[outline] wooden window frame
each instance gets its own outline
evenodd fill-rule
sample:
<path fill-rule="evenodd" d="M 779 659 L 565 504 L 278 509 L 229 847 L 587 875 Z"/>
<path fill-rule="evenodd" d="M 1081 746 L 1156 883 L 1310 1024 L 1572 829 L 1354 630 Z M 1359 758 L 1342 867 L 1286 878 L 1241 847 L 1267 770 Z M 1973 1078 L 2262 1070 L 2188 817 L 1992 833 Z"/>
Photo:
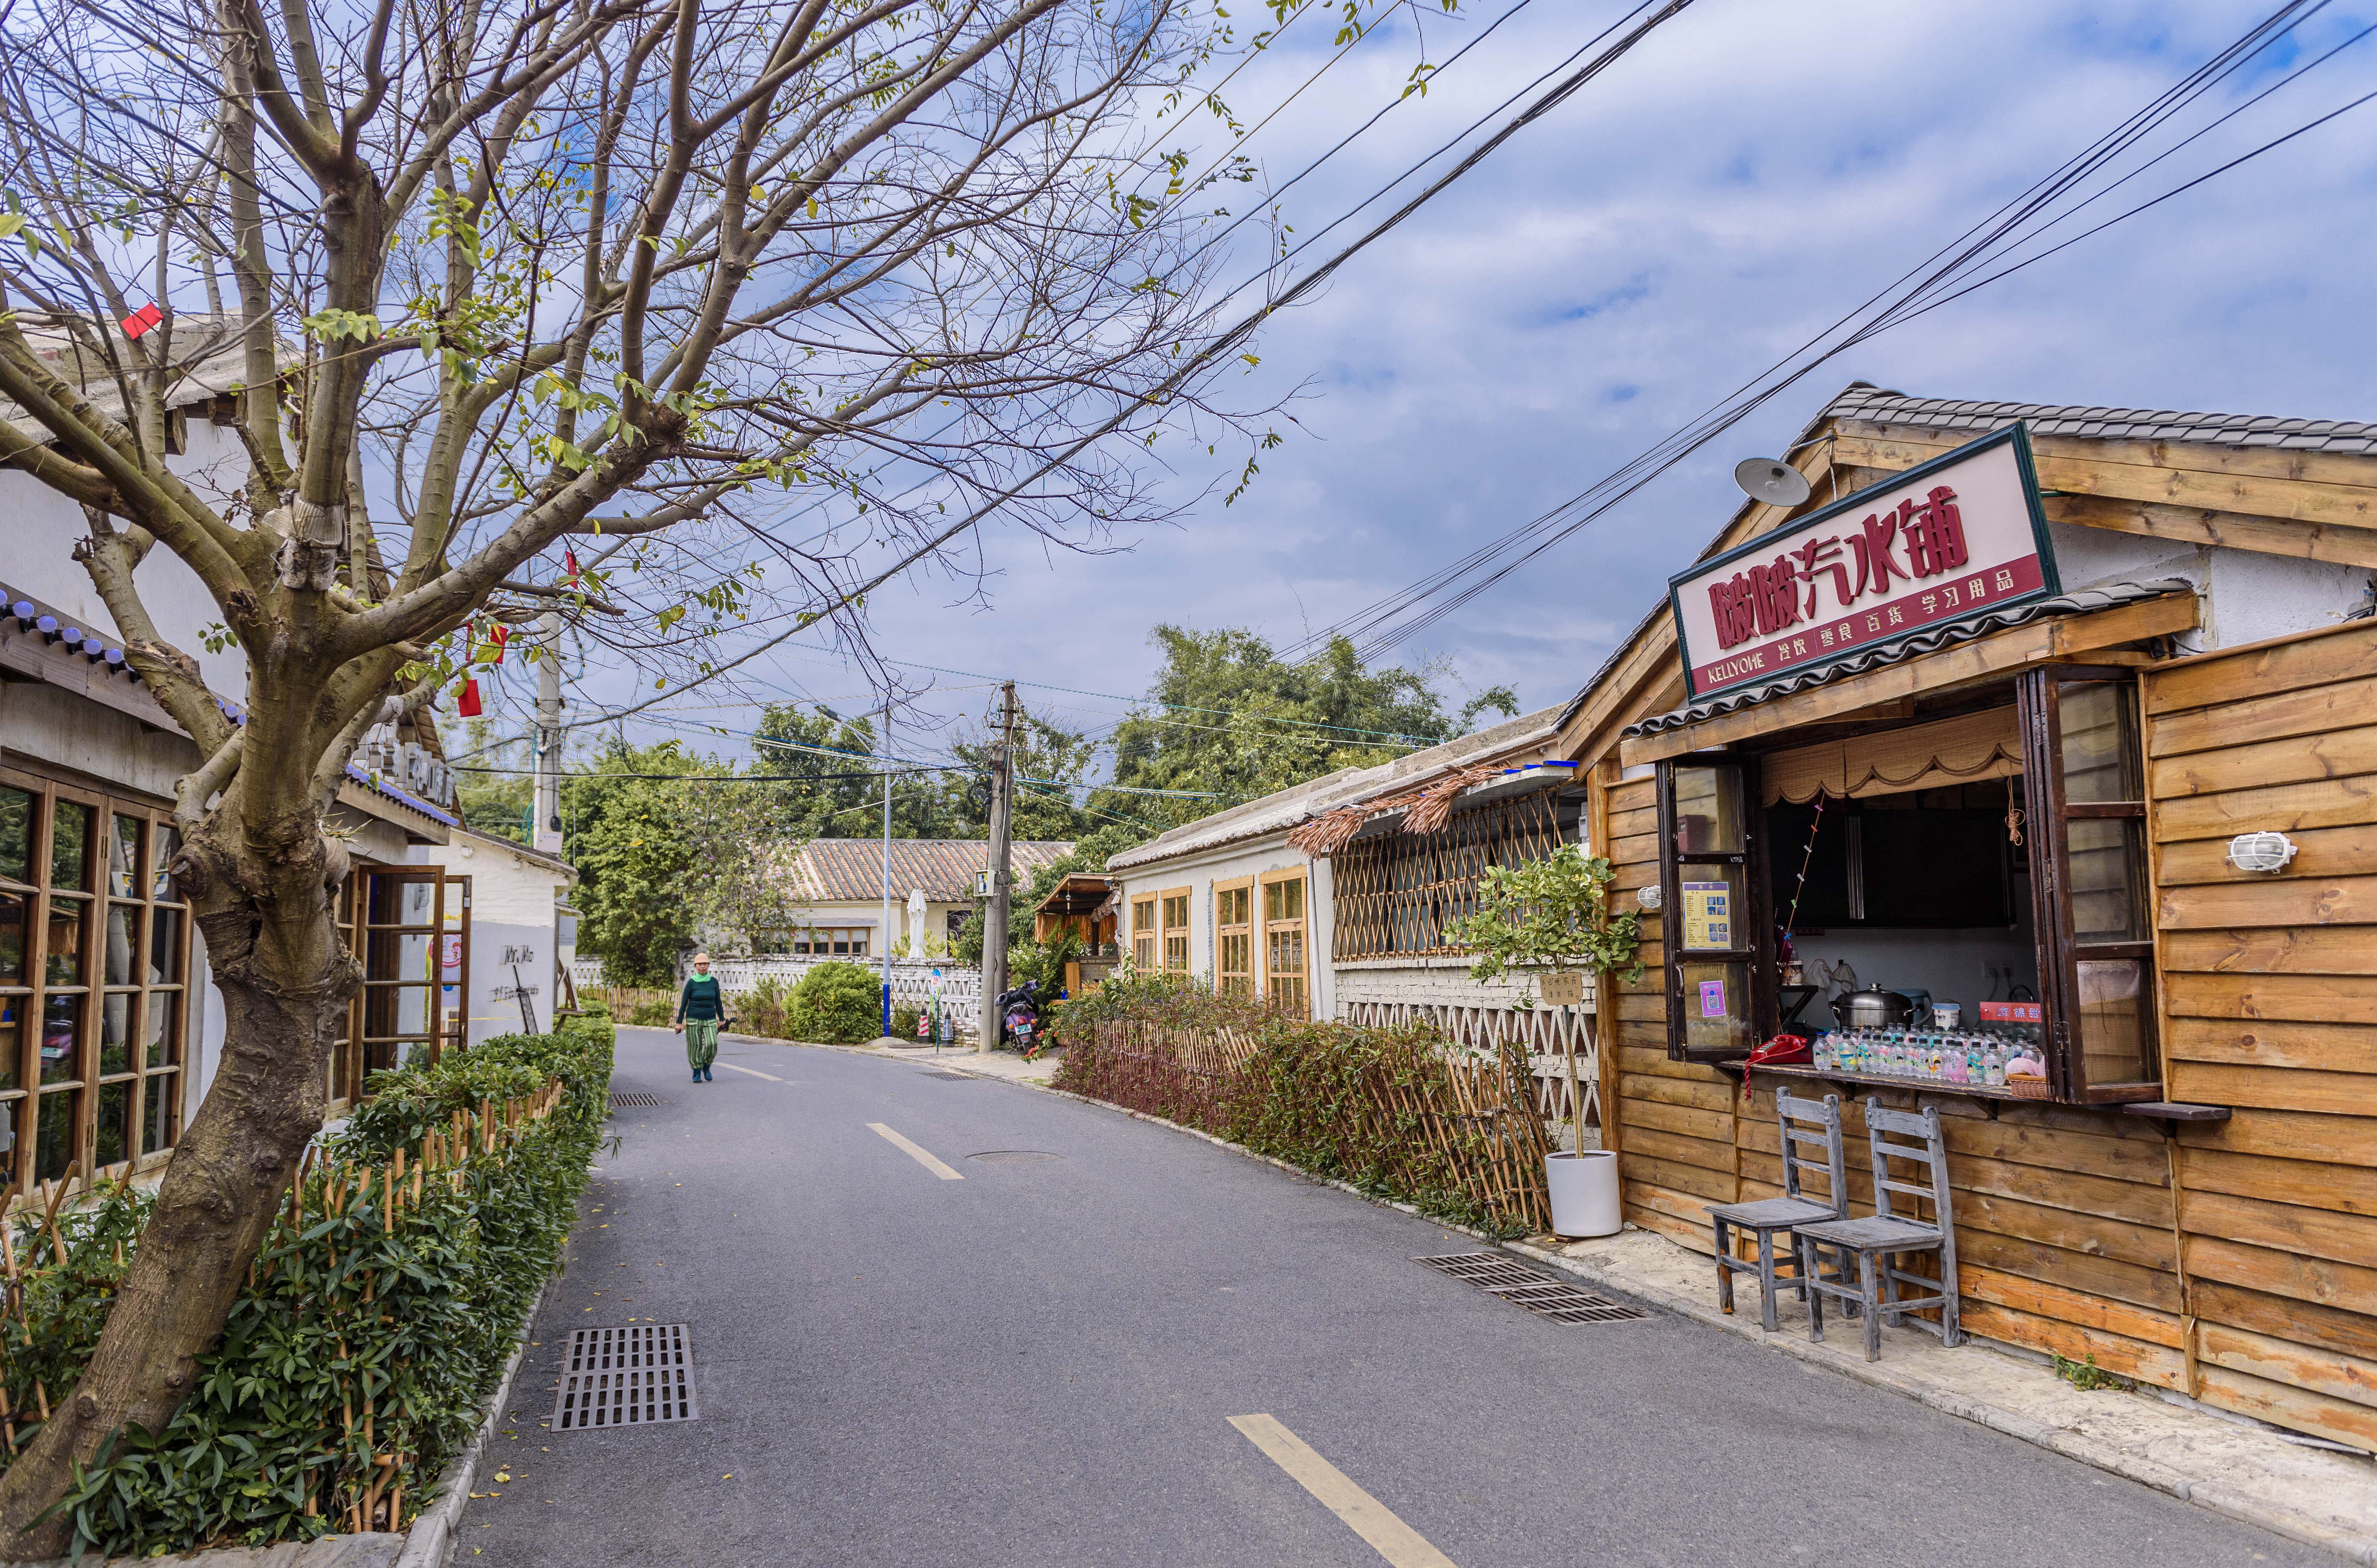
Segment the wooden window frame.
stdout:
<path fill-rule="evenodd" d="M 1152 893 L 1142 898 L 1135 895 L 1130 899 L 1133 965 L 1135 972 L 1144 975 L 1156 972 L 1160 966 L 1157 961 L 1161 952 L 1160 934 L 1157 923 L 1161 895 Z"/>
<path fill-rule="evenodd" d="M 1255 967 L 1255 878 L 1250 876 L 1212 884 L 1214 960 L 1214 986 L 1217 992 L 1252 997 L 1259 995 Z M 1235 901 L 1244 898 L 1244 918 L 1235 921 L 1224 919 L 1224 899 Z M 1228 963 L 1233 942 L 1243 942 L 1243 968 L 1233 970 Z M 1233 984 L 1243 980 L 1242 987 Z"/>
<path fill-rule="evenodd" d="M 1476 910 L 1478 884 L 1488 867 L 1520 865 L 1547 858 L 1565 844 L 1582 841 L 1585 791 L 1581 784 L 1551 784 L 1516 796 L 1455 811 L 1436 833 L 1420 834 L 1391 831 L 1356 839 L 1332 855 L 1332 959 L 1340 963 L 1369 959 L 1441 957 L 1464 952 L 1445 940 L 1444 931 L 1453 921 Z"/>
<path fill-rule="evenodd" d="M 2030 861 L 2049 1082 L 2059 1100 L 2068 1104 L 2114 1104 L 2161 1099 L 2164 1067 L 2159 1025 L 2159 966 L 2154 942 L 2155 916 L 2151 897 L 2142 699 L 2137 670 L 2123 666 L 2050 664 L 2025 670 L 2015 681 L 2024 747 L 2025 836 Z M 2078 964 L 2087 960 L 2134 961 L 2140 964 L 2145 988 L 2140 1006 L 2141 1042 L 2153 1072 L 2146 1080 L 2100 1085 L 2089 1083 L 2083 1042 L 2074 1032 L 2079 1011 Z M 2068 682 L 2114 686 L 2126 702 L 2128 765 L 2139 798 L 2117 803 L 2071 802 L 2066 798 L 2061 725 L 2062 688 Z M 2131 895 L 2143 935 L 2115 942 L 2080 942 L 2075 928 L 2068 828 L 2075 819 L 2135 821 Z"/>
<path fill-rule="evenodd" d="M 1762 830 L 1758 762 L 1753 755 L 1721 753 L 1685 755 L 1657 762 L 1654 789 L 1660 841 L 1661 910 L 1669 1059 L 1704 1063 L 1740 1060 L 1773 1031 L 1776 1010 L 1765 835 Z M 1738 1047 L 1687 1047 L 1682 968 L 1687 964 L 1745 964 L 1749 977 L 1745 1002 L 1751 1044 Z M 1684 853 L 1679 845 L 1674 777 L 1678 771 L 1728 767 L 1737 771 L 1742 838 L 1739 851 Z M 1740 906 L 1734 920 L 1750 942 L 1724 949 L 1685 949 L 1681 884 L 1686 865 L 1722 865 L 1737 868 L 1741 879 Z"/>
<path fill-rule="evenodd" d="M 29 796 L 27 880 L 0 877 L 0 888 L 26 901 L 21 983 L 0 983 L 0 1004 L 15 1009 L 19 1023 L 14 1088 L 0 1092 L 0 1119 L 11 1146 L 0 1177 L 0 1206 L 33 1186 L 39 1167 L 42 1102 L 50 1093 L 72 1096 L 66 1162 L 52 1174 L 71 1182 L 155 1165 L 179 1143 L 191 1038 L 190 999 L 196 993 L 191 913 L 169 880 L 159 896 L 159 837 L 173 832 L 170 810 L 146 799 L 19 768 L 0 768 L 0 784 Z M 56 887 L 53 859 L 57 808 L 61 801 L 87 808 L 90 815 L 82 888 Z M 68 1048 L 73 1059 L 65 1076 L 47 1085 L 41 1082 L 42 1052 L 52 996 L 78 996 L 83 1003 Z M 53 984 L 48 973 L 51 911 L 66 901 L 80 904 L 78 983 Z M 125 1096 L 124 1156 L 98 1167 L 98 1112 L 109 1091 L 120 1087 Z M 126 911 L 132 926 L 125 980 L 110 982 L 105 936 L 118 909 Z M 118 894 L 111 876 L 118 818 L 136 823 L 130 892 Z M 110 1071 L 103 1061 L 105 1018 L 110 999 L 123 999 L 125 1064 Z M 147 1047 L 152 1017 L 163 1020 L 161 1059 L 149 1066 Z M 156 952 L 158 914 L 173 915 L 170 953 Z M 151 968 L 161 956 L 172 977 L 152 980 Z M 163 1123 L 152 1140 L 151 1123 L 161 1112 Z"/>
<path fill-rule="evenodd" d="M 1164 972 L 1184 974 L 1189 973 L 1192 960 L 1190 931 L 1193 887 L 1186 885 L 1162 892 L 1158 896 L 1161 940 L 1159 950 Z M 1180 947 L 1178 963 L 1175 964 L 1172 945 L 1177 931 Z M 1179 918 L 1177 924 L 1171 920 L 1177 902 Z"/>
<path fill-rule="evenodd" d="M 1289 972 L 1273 968 L 1271 959 L 1273 936 L 1292 930 L 1297 934 L 1300 966 L 1295 973 L 1305 1016 L 1310 1017 L 1312 955 L 1310 930 L 1312 904 L 1309 865 L 1265 872 L 1257 878 L 1251 914 L 1260 935 L 1260 987 L 1267 1004 L 1284 1007 L 1273 982 Z M 1272 919 L 1267 904 L 1271 889 L 1292 883 L 1301 883 L 1300 914 L 1292 918 Z"/>

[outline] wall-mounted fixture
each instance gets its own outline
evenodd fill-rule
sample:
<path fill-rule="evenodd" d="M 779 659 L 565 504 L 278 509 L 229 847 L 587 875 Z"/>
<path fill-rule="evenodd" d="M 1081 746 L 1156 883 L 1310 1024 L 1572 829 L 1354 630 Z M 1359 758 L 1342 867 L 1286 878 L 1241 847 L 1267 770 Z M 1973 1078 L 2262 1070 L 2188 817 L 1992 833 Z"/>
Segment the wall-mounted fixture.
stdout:
<path fill-rule="evenodd" d="M 1656 912 L 1661 908 L 1663 900 L 1663 890 L 1655 885 L 1637 889 L 1638 902 L 1641 909 L 1647 912 Z"/>
<path fill-rule="evenodd" d="M 2298 846 L 2281 832 L 2261 831 L 2238 836 L 2228 845 L 2227 859 L 2240 870 L 2253 872 L 2275 872 L 2283 870 L 2298 852 Z"/>

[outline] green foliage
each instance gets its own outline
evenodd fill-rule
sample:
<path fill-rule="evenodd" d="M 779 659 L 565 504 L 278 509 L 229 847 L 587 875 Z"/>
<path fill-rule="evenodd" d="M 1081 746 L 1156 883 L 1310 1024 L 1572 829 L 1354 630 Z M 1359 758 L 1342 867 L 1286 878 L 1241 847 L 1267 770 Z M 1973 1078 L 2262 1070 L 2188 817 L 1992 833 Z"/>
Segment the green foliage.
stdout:
<path fill-rule="evenodd" d="M 916 1039 L 922 1011 L 915 1003 L 899 1002 L 893 1007 L 890 1035 L 894 1037 L 908 1040 Z"/>
<path fill-rule="evenodd" d="M 525 737 L 497 740 L 495 725 L 483 717 L 465 721 L 462 743 L 457 753 L 471 758 L 464 766 L 503 771 L 480 772 L 457 770 L 456 796 L 460 814 L 472 831 L 523 844 L 530 844 L 533 808 L 532 748 Z"/>
<path fill-rule="evenodd" d="M 198 1361 L 197 1389 L 161 1433 L 127 1429 L 109 1441 L 66 1497 L 81 1547 L 110 1553 L 160 1554 L 212 1545 L 300 1540 L 353 1526 L 348 1505 L 375 1476 L 401 1486 L 406 1519 L 433 1500 L 435 1478 L 472 1436 L 540 1288 L 555 1270 L 606 1113 L 612 1051 L 608 1020 L 575 1021 L 557 1034 L 501 1037 L 429 1066 L 374 1074 L 369 1099 L 330 1140 L 301 1185 L 301 1219 L 284 1203 L 217 1347 Z M 66 1263 L 28 1277 L 24 1316 L 0 1374 L 21 1418 L 38 1379 L 55 1402 L 87 1361 L 153 1200 L 121 1185 L 59 1222 Z M 385 1172 L 400 1147 L 416 1163 L 424 1132 L 451 1135 L 454 1116 L 536 1095 L 556 1079 L 562 1090 L 550 1116 L 523 1122 L 517 1137 L 425 1179 L 388 1221 Z M 37 1219 L 17 1220 L 20 1258 L 35 1238 Z"/>
<path fill-rule="evenodd" d="M 676 954 L 694 939 L 693 922 L 681 895 L 695 864 L 694 847 L 683 803 L 685 791 L 701 786 L 625 776 L 636 773 L 722 773 L 730 770 L 689 755 L 674 741 L 654 747 L 615 747 L 599 758 L 591 772 L 572 781 L 565 820 L 575 822 L 565 850 L 582 876 L 574 902 L 581 913 L 579 951 L 600 958 L 608 984 L 675 988 Z"/>
<path fill-rule="evenodd" d="M 1621 971 L 1629 983 L 1640 978 L 1640 916 L 1633 911 L 1611 915 L 1607 899 L 1615 872 L 1606 857 L 1587 857 L 1580 846 L 1568 844 L 1547 858 L 1517 865 L 1487 867 L 1480 881 L 1477 910 L 1449 924 L 1446 933 L 1451 943 L 1477 953 L 1469 974 L 1481 984 L 1498 978 L 1513 965 L 1549 964 L 1559 970 Z"/>
<path fill-rule="evenodd" d="M 1060 1008 L 1050 1023 L 1055 1042 L 1067 1047 L 1054 1086 L 1195 1127 L 1311 1172 L 1492 1235 L 1512 1237 L 1529 1229 L 1500 1204 L 1487 1167 L 1487 1139 L 1476 1118 L 1442 1119 L 1427 1130 L 1415 1110 L 1384 1119 L 1369 1111 L 1381 1091 L 1399 1104 L 1416 1105 L 1441 1089 L 1447 1047 L 1427 1025 L 1385 1029 L 1305 1019 L 1264 1007 L 1259 999 L 1219 994 L 1192 978 L 1174 974 L 1125 974 Z M 1125 1050 L 1117 1041 L 1137 1033 L 1143 1041 L 1177 1040 L 1229 1031 L 1252 1042 L 1253 1053 L 1226 1071 L 1191 1071 L 1169 1061 L 1162 1047 Z M 1516 1080 L 1506 1084 L 1511 1104 L 1532 1108 L 1531 1089 Z M 1524 1063 L 1504 1060 L 1503 1071 L 1524 1078 Z"/>
<path fill-rule="evenodd" d="M 1333 638 L 1318 658 L 1296 664 L 1280 660 L 1267 640 L 1244 628 L 1199 632 L 1166 624 L 1156 626 L 1151 637 L 1166 657 L 1149 694 L 1156 707 L 1125 720 L 1115 731 L 1114 784 L 1138 788 L 1205 792 L 1206 798 L 1170 800 L 1112 791 L 1091 796 L 1092 807 L 1167 827 L 1345 768 L 1369 767 L 1463 732 L 1486 710 L 1515 713 L 1516 699 L 1506 687 L 1481 692 L 1455 715 L 1437 688 L 1451 672 L 1435 664 L 1419 670 L 1365 666 L 1350 641 Z"/>
<path fill-rule="evenodd" d="M 818 1043 L 857 1043 L 878 1038 L 881 1027 L 881 995 L 878 976 L 854 964 L 830 961 L 812 966 L 792 989 L 786 1013 L 788 1038 Z"/>
<path fill-rule="evenodd" d="M 2090 1392 L 2109 1389 L 2132 1391 L 2137 1386 L 2134 1380 L 2101 1369 L 2097 1366 L 2093 1353 L 2088 1353 L 2082 1361 L 2074 1361 L 2059 1354 L 2053 1357 L 2053 1370 L 2056 1375 L 2080 1391 Z"/>

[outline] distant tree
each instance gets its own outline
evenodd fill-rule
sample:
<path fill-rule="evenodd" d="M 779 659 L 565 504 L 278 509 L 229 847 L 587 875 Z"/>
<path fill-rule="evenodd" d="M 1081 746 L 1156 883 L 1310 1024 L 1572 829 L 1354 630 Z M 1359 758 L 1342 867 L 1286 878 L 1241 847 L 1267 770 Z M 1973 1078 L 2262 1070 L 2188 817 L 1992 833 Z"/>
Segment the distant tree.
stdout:
<path fill-rule="evenodd" d="M 1171 799 L 1106 791 L 1090 804 L 1170 826 L 1345 768 L 1368 767 L 1464 732 L 1483 712 L 1516 713 L 1516 698 L 1507 686 L 1480 691 L 1454 714 L 1438 687 L 1452 674 L 1448 667 L 1367 667 L 1348 640 L 1333 639 L 1316 660 L 1294 664 L 1282 660 L 1262 637 L 1245 628 L 1200 632 L 1164 623 L 1151 633 L 1166 658 L 1149 692 L 1150 703 L 1116 728 L 1113 786 L 1200 793 Z"/>
<path fill-rule="evenodd" d="M 524 844 L 532 843 L 529 827 L 533 808 L 533 748 L 525 736 L 497 738 L 495 724 L 483 717 L 465 722 L 463 740 L 456 768 L 458 807 L 465 825 L 474 832 Z"/>

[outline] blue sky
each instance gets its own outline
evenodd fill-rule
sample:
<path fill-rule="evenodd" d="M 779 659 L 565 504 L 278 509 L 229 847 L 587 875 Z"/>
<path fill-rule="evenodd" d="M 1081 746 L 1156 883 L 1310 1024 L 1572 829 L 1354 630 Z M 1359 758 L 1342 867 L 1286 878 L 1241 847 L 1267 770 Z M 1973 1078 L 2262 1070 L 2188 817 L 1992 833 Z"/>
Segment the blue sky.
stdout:
<path fill-rule="evenodd" d="M 1236 390 L 1254 405 L 1293 396 L 1296 421 L 1245 497 L 1224 509 L 1218 490 L 1117 555 L 1071 556 L 995 524 L 985 539 L 991 606 L 956 605 L 948 582 L 921 579 L 877 596 L 878 644 L 895 659 L 1030 682 L 1024 698 L 1059 722 L 1102 730 L 1121 704 L 1044 689 L 1135 694 L 1154 669 L 1149 625 L 1252 626 L 1285 645 L 1571 496 L 1647 447 L 2154 97 L 2264 13 L 2230 3 L 2057 5 L 2041 0 L 1815 0 L 1797 6 L 1703 0 L 1339 273 L 1316 300 L 1274 320 Z M 1733 462 L 1777 450 L 1841 385 L 1858 378 L 1919 395 L 2371 419 L 2370 259 L 2377 215 L 2377 103 L 2238 171 L 1848 353 L 1402 652 L 1449 662 L 1451 690 L 1508 682 L 1528 708 L 1569 696 L 1734 509 Z M 1308 233 L 1617 18 L 1616 4 L 1538 0 L 1286 198 L 1287 220 Z M 1399 91 L 1415 46 L 1402 21 L 1353 50 L 1245 149 L 1281 180 Z M 2152 195 L 2377 87 L 2374 37 L 2179 154 L 2131 188 Z M 803 695 L 849 711 L 868 704 L 865 678 L 794 640 L 739 691 L 687 704 L 684 719 L 745 728 L 761 700 Z M 1319 27 L 1287 38 L 1233 88 L 1240 113 L 1267 111 L 1330 52 Z M 984 711 L 979 679 L 907 670 L 937 685 L 916 710 L 944 726 Z M 1246 454 L 1183 449 L 1173 483 L 1192 497 Z M 2337 0 L 2303 30 L 2315 53 L 2377 19 Z M 1471 20 L 1428 20 L 1427 56 L 1441 60 L 1511 1 L 1488 0 Z M 2283 50 L 2184 123 L 2191 130 L 2300 60 Z M 593 703 L 627 695 L 596 678 L 572 695 Z M 1236 272 L 1260 257 L 1251 224 Z"/>

